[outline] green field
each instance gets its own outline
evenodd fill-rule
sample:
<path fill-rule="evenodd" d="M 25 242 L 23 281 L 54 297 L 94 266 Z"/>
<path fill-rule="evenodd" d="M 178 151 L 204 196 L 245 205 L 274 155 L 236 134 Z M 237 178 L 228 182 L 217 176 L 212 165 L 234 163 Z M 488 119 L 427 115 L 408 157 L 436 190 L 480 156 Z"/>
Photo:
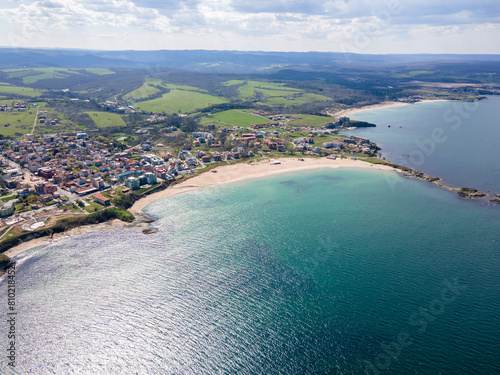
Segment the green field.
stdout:
<path fill-rule="evenodd" d="M 117 126 L 125 126 L 126 124 L 119 114 L 107 112 L 88 111 L 90 112 L 85 112 L 90 116 L 98 128 L 112 127 Z"/>
<path fill-rule="evenodd" d="M 6 94 L 10 94 L 15 97 L 16 96 L 37 97 L 41 96 L 43 94 L 39 91 L 35 90 L 31 88 L 14 86 L 2 85 L 0 85 L 0 93 Z"/>
<path fill-rule="evenodd" d="M 326 122 L 331 122 L 334 120 L 332 117 L 320 116 L 307 115 L 299 114 L 294 114 L 290 115 L 286 115 L 286 117 L 297 118 L 301 119 L 294 119 L 287 122 L 287 125 L 298 126 L 305 126 L 320 127 L 324 126 Z"/>
<path fill-rule="evenodd" d="M 173 90 L 182 90 L 193 91 L 202 93 L 206 93 L 208 92 L 207 90 L 192 86 L 179 85 L 175 84 L 163 84 L 164 87 Z"/>
<path fill-rule="evenodd" d="M 229 125 L 247 127 L 252 124 L 265 124 L 271 121 L 266 118 L 259 116 L 240 110 L 227 110 L 229 111 L 220 112 L 210 116 L 204 118 L 209 122 L 218 122 Z"/>
<path fill-rule="evenodd" d="M 15 111 L 9 112 L 0 112 L 0 134 L 7 136 L 13 136 L 20 134 L 26 134 L 31 132 L 32 130 L 36 114 L 36 108 L 30 108 L 23 112 L 19 112 Z M 3 126 L 8 123 L 11 125 L 7 127 Z M 0 103 L 3 104 L 8 104 L 6 103 Z"/>
<path fill-rule="evenodd" d="M 114 72 L 108 69 L 102 68 L 86 68 L 82 69 L 60 68 L 53 67 L 49 68 L 43 68 L 21 69 L 4 69 L 3 71 L 9 74 L 7 78 L 22 78 L 24 84 L 32 84 L 44 79 L 56 79 L 67 78 L 74 74 L 81 75 L 83 71 L 99 75 L 114 74 Z"/>
<path fill-rule="evenodd" d="M 281 104 L 286 105 L 299 105 L 312 102 L 325 101 L 332 101 L 332 99 L 328 97 L 321 95 L 309 93 L 301 93 L 297 94 L 284 96 L 271 96 L 267 97 L 265 104 L 272 106 Z"/>
<path fill-rule="evenodd" d="M 91 213 L 102 209 L 105 207 L 102 205 L 89 199 L 86 201 L 90 204 L 84 207 L 84 208 L 87 212 Z"/>
<path fill-rule="evenodd" d="M 85 68 L 86 71 L 94 74 L 101 75 L 115 74 L 115 72 L 109 69 L 105 68 Z"/>
<path fill-rule="evenodd" d="M 23 78 L 23 84 L 31 84 L 43 79 L 66 78 L 70 76 L 68 69 L 64 68 L 36 68 L 32 69 L 13 69 L 3 70 L 9 74 L 8 78 Z M 72 72 L 76 74 L 81 74 L 76 72 Z"/>
<path fill-rule="evenodd" d="M 136 103 L 136 107 L 144 111 L 151 112 L 159 112 L 172 113 L 180 111 L 181 112 L 191 112 L 195 110 L 207 107 L 214 104 L 227 103 L 226 99 L 210 95 L 192 91 L 187 91 L 177 89 L 165 94 L 160 98 L 142 102 Z"/>
<path fill-rule="evenodd" d="M 222 83 L 226 86 L 241 85 L 238 89 L 240 98 L 244 100 L 252 100 L 257 99 L 260 103 L 271 106 L 278 105 L 300 105 L 306 103 L 318 101 L 331 101 L 332 99 L 328 97 L 320 95 L 308 93 L 302 90 L 286 87 L 284 83 L 279 83 L 255 81 L 231 80 Z"/>
<path fill-rule="evenodd" d="M 154 95 L 160 91 L 156 86 L 160 86 L 170 90 L 175 90 L 192 91 L 198 93 L 208 93 L 208 91 L 203 89 L 191 86 L 180 85 L 172 84 L 166 84 L 159 80 L 148 79 L 141 87 L 125 95 L 124 99 L 134 100 L 135 99 L 146 99 L 150 96 Z"/>
<path fill-rule="evenodd" d="M 151 87 L 149 82 L 146 82 L 139 88 L 135 90 L 130 92 L 123 97 L 125 100 L 130 99 L 130 100 L 148 98 L 148 97 L 157 93 L 160 91 L 158 88 L 152 86 Z"/>

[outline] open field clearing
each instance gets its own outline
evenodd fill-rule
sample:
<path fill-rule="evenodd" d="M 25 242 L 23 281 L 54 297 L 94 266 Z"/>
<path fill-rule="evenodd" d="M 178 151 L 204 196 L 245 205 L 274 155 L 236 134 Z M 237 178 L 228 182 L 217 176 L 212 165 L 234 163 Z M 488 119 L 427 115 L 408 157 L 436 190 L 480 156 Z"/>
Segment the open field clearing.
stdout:
<path fill-rule="evenodd" d="M 267 118 L 255 115 L 251 113 L 240 110 L 230 110 L 221 112 L 205 117 L 206 122 L 221 123 L 229 125 L 247 127 L 252 124 L 265 124 L 272 121 Z"/>
<path fill-rule="evenodd" d="M 90 116 L 98 128 L 112 127 L 117 126 L 125 126 L 126 124 L 119 114 L 107 112 L 90 111 L 86 113 Z"/>
<path fill-rule="evenodd" d="M 228 101 L 223 98 L 197 92 L 181 90 L 173 90 L 165 94 L 160 98 L 142 102 L 136 103 L 136 107 L 148 112 L 170 113 L 179 112 L 191 112 L 195 110 L 207 107 L 214 104 L 226 103 Z"/>
<path fill-rule="evenodd" d="M 35 90 L 31 88 L 6 85 L 1 84 L 3 85 L 0 85 L 0 93 L 7 97 L 10 96 L 17 96 L 34 97 L 38 97 L 42 95 L 42 92 Z"/>

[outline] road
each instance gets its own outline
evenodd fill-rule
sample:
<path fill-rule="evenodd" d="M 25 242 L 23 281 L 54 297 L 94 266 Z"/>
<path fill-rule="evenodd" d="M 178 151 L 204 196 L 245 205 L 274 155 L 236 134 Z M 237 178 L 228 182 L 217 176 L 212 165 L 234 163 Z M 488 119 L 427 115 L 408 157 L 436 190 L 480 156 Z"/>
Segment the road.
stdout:
<path fill-rule="evenodd" d="M 34 134 L 36 125 L 37 123 L 39 110 L 39 106 L 37 104 L 37 111 L 35 116 L 33 128 L 31 134 Z"/>

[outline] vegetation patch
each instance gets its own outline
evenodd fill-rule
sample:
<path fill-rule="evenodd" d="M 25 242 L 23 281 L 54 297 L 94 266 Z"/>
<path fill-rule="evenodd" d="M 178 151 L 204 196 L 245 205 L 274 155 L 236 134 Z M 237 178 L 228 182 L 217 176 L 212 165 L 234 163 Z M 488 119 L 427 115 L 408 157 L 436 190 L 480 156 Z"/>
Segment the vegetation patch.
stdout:
<path fill-rule="evenodd" d="M 94 122 L 98 128 L 113 127 L 117 127 L 126 126 L 126 124 L 119 114 L 110 112 L 88 111 L 90 112 L 86 112 Z"/>
<path fill-rule="evenodd" d="M 0 85 L 0 93 L 9 94 L 16 96 L 27 97 L 40 97 L 42 94 L 42 92 L 34 89 L 26 87 L 12 86 Z"/>
<path fill-rule="evenodd" d="M 330 97 L 312 93 L 309 93 L 301 89 L 288 87 L 284 83 L 278 82 L 274 82 L 254 81 L 250 80 L 246 81 L 242 80 L 230 80 L 222 83 L 225 86 L 233 86 L 238 85 L 239 99 L 246 101 L 254 100 L 261 104 L 272 106 L 296 106 L 306 104 L 306 103 L 332 101 Z"/>
<path fill-rule="evenodd" d="M 23 112 L 11 111 L 13 112 L 0 112 L 0 134 L 6 136 L 18 136 L 32 132 L 33 125 L 35 120 L 36 113 L 36 109 L 30 108 Z"/>
<path fill-rule="evenodd" d="M 0 253 L 0 271 L 3 271 L 10 267 L 13 263 L 13 261 L 11 258 L 4 254 Z"/>
<path fill-rule="evenodd" d="M 251 114 L 242 110 L 229 110 L 214 114 L 205 118 L 210 121 L 217 122 L 237 126 L 247 127 L 253 124 L 265 124 L 272 121 L 264 117 Z"/>
<path fill-rule="evenodd" d="M 333 118 L 325 116 L 304 115 L 302 114 L 293 114 L 285 116 L 291 120 L 286 124 L 294 126 L 304 126 L 321 127 L 325 125 L 325 123 L 333 121 Z"/>
<path fill-rule="evenodd" d="M 109 69 L 105 68 L 86 68 L 85 70 L 88 72 L 99 75 L 104 75 L 115 74 L 115 72 Z"/>
<path fill-rule="evenodd" d="M 146 112 L 170 113 L 181 112 L 191 112 L 197 109 L 201 109 L 216 104 L 226 103 L 227 99 L 207 94 L 192 91 L 180 90 L 173 90 L 165 94 L 160 98 L 155 99 L 138 103 L 137 107 Z"/>
<path fill-rule="evenodd" d="M 151 86 L 149 82 L 146 82 L 139 88 L 131 92 L 124 96 L 125 100 L 129 99 L 134 100 L 141 99 L 145 99 L 151 96 L 160 92 L 161 91 L 157 87 Z"/>

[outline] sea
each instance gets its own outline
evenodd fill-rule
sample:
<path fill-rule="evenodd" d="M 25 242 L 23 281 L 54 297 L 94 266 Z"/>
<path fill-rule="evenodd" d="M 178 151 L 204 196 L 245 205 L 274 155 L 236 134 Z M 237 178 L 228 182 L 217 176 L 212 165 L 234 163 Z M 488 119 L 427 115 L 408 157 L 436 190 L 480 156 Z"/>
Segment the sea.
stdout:
<path fill-rule="evenodd" d="M 19 254 L 14 277 L 0 281 L 0 374 L 339 374 L 500 374 L 500 207 L 486 202 L 467 200 L 427 182 L 403 177 L 395 171 L 383 171 L 372 168 L 320 168 L 241 181 L 192 191 L 155 202 L 145 208 L 146 213 L 157 220 L 149 225 L 159 231 L 145 235 L 141 228 L 121 228 L 70 236 Z M 7 288 L 14 279 L 15 293 Z"/>
<path fill-rule="evenodd" d="M 486 99 L 474 102 L 446 101 L 424 102 L 405 106 L 384 108 L 360 112 L 349 116 L 355 120 L 366 121 L 376 124 L 376 128 L 360 128 L 344 134 L 369 138 L 381 147 L 381 153 L 386 159 L 422 172 L 428 175 L 443 178 L 446 184 L 455 187 L 467 187 L 495 193 L 500 193 L 500 108 L 500 96 L 487 96 Z"/>

